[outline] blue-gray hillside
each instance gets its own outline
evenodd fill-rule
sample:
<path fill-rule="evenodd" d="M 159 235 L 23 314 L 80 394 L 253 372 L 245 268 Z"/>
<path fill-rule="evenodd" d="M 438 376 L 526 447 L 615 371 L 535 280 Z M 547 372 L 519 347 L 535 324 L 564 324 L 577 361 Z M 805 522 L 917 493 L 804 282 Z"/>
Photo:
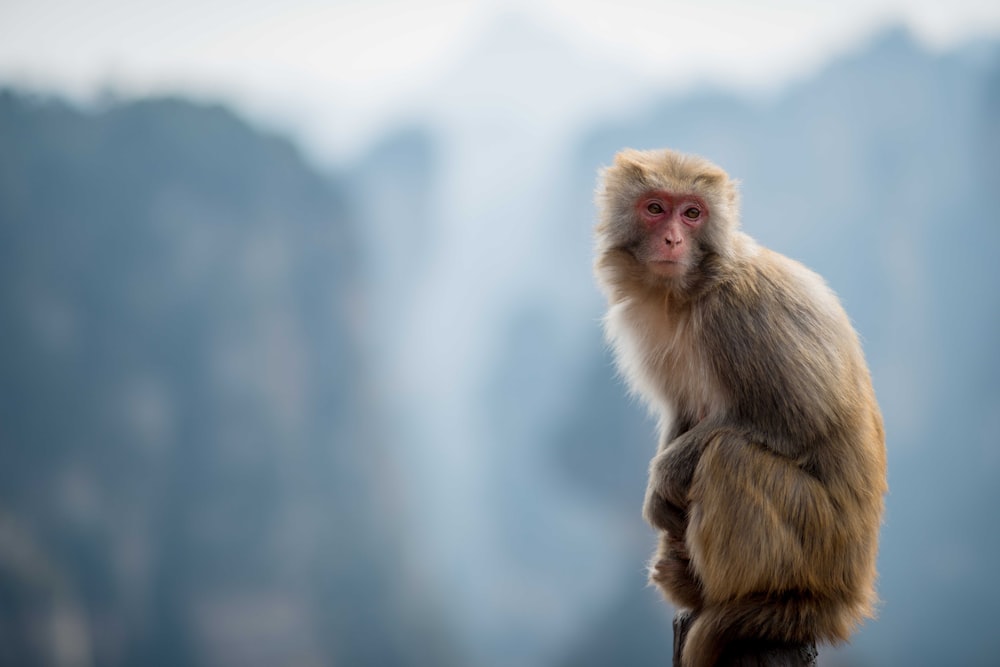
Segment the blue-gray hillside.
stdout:
<path fill-rule="evenodd" d="M 164 99 L 83 112 L 61 103 L 0 91 L 0 665 L 451 664 L 449 643 L 433 609 L 409 610 L 399 544 L 377 417 L 360 351 L 363 315 L 360 307 L 357 220 L 338 183 L 316 173 L 285 139 L 263 135 L 223 109 Z"/>
<path fill-rule="evenodd" d="M 890 487 L 880 563 L 881 618 L 867 627 L 851 648 L 828 658 L 854 664 L 993 665 L 1000 646 L 993 624 L 1000 583 L 995 567 L 1000 551 L 995 515 L 1000 502 L 1000 305 L 1000 277 L 996 257 L 1000 239 L 1000 53 L 997 43 L 978 44 L 941 56 L 923 51 L 904 31 L 894 30 L 771 100 L 752 102 L 713 91 L 664 99 L 659 105 L 597 130 L 583 142 L 575 159 L 577 200 L 585 203 L 593 186 L 595 165 L 607 164 L 617 149 L 669 146 L 711 157 L 744 183 L 744 229 L 766 245 L 798 259 L 822 273 L 841 296 L 863 339 L 886 420 L 890 461 Z M 563 437 L 561 460 L 586 487 L 628 499 L 625 510 L 638 513 L 645 466 L 631 459 L 631 477 L 623 482 L 622 451 L 634 458 L 634 447 L 623 447 L 618 433 L 633 438 L 635 413 L 607 389 L 607 357 L 594 355 L 595 383 L 581 387 L 580 409 Z M 593 632 L 566 665 L 607 665 L 626 655 L 630 665 L 664 664 L 662 655 L 636 655 L 631 626 L 656 627 L 645 599 L 633 591 L 596 620 Z M 589 215 L 587 204 L 580 203 L 577 216 Z"/>

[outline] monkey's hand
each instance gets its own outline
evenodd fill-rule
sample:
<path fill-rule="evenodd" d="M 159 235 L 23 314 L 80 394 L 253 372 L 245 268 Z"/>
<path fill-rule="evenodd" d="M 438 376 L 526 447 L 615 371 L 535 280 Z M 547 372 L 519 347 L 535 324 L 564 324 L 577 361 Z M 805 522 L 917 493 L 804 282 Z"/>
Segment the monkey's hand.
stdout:
<path fill-rule="evenodd" d="M 687 527 L 687 513 L 686 508 L 680 507 L 668 500 L 660 490 L 651 474 L 646 492 L 643 509 L 643 517 L 650 524 L 656 528 L 665 531 L 672 536 L 682 539 Z"/>
<path fill-rule="evenodd" d="M 649 477 L 643 509 L 643 515 L 647 522 L 676 536 L 683 535 L 687 522 L 688 494 L 694 473 L 708 438 L 708 430 L 699 425 L 676 438 L 660 450 L 650 463 Z"/>

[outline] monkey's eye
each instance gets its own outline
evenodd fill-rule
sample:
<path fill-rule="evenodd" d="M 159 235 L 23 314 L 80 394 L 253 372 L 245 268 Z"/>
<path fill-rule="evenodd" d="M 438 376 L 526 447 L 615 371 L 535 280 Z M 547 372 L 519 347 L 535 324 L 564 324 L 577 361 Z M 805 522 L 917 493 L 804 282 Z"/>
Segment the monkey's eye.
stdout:
<path fill-rule="evenodd" d="M 659 215 L 665 212 L 662 205 L 656 202 L 650 202 L 646 207 L 647 212 L 653 215 Z"/>
<path fill-rule="evenodd" d="M 699 218 L 701 214 L 701 209 L 692 206 L 685 210 L 683 214 L 687 219 L 691 220 L 695 220 Z"/>

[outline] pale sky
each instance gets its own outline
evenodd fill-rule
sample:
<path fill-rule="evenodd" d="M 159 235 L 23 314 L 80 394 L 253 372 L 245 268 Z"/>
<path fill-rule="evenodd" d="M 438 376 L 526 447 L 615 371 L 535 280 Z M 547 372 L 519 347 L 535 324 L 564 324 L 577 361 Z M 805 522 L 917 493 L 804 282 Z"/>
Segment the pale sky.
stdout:
<path fill-rule="evenodd" d="M 500 14 L 515 12 L 548 29 L 591 57 L 605 58 L 666 89 L 708 80 L 740 88 L 771 87 L 806 73 L 885 25 L 903 23 L 929 47 L 943 49 L 969 38 L 1000 35 L 1000 3 L 995 0 L 763 0 L 759 2 L 728 0 L 641 1 L 539 0 L 446 2 L 429 0 L 287 0 L 281 3 L 259 0 L 1 0 L 0 5 L 0 84 L 13 84 L 85 98 L 107 88 L 128 95 L 162 92 L 181 92 L 239 103 L 245 109 L 295 122 L 322 115 L 365 132 L 415 96 L 475 44 Z"/>

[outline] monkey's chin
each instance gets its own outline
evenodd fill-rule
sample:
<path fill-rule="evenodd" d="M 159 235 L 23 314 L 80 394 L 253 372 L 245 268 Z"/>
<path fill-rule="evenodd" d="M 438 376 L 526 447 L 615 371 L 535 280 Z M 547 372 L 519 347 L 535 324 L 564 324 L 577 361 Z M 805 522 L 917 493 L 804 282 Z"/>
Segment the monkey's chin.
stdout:
<path fill-rule="evenodd" d="M 680 277 L 685 273 L 686 269 L 685 265 L 681 262 L 665 260 L 657 260 L 647 262 L 647 268 L 653 274 L 660 277 L 669 278 L 675 278 Z"/>

